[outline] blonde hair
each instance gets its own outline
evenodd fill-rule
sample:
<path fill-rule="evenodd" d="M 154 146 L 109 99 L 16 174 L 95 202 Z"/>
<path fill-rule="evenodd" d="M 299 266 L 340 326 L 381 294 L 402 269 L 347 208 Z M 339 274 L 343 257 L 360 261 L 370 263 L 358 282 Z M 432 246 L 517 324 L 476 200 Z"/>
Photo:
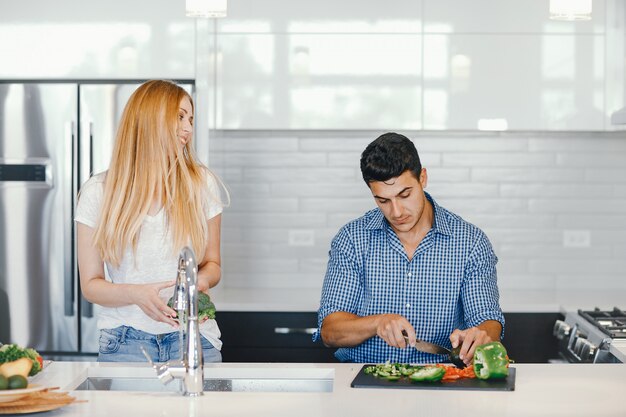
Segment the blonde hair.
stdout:
<path fill-rule="evenodd" d="M 193 104 L 191 96 L 182 88 L 170 81 L 152 80 L 141 85 L 131 96 L 122 114 L 110 165 L 105 180 L 103 202 L 100 220 L 95 230 L 94 243 L 104 261 L 119 266 L 126 250 L 130 246 L 135 254 L 142 224 L 156 197 L 162 203 L 168 230 L 172 239 L 172 249 L 175 254 L 188 244 L 192 247 L 199 261 L 203 257 L 207 243 L 208 229 L 206 216 L 203 210 L 208 198 L 220 198 L 206 193 L 207 175 L 214 175 L 197 160 L 189 141 L 182 149 L 176 135 L 180 103 L 185 97 Z"/>

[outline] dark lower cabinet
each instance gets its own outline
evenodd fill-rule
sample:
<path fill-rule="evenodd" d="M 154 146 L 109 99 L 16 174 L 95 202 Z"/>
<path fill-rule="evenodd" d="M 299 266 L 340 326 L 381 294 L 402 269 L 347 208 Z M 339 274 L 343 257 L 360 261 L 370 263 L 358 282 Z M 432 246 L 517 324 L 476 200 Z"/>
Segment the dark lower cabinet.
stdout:
<path fill-rule="evenodd" d="M 219 312 L 217 318 L 222 334 L 223 347 L 222 354 L 224 362 L 312 362 L 316 363 L 337 362 L 334 353 L 335 349 L 327 348 L 319 341 L 314 343 L 310 332 L 317 327 L 317 313 L 310 312 Z M 551 333 L 555 320 L 563 317 L 558 313 L 505 313 L 506 322 L 504 343 L 511 359 L 518 363 L 544 363 L 558 357 L 556 340 Z"/>
<path fill-rule="evenodd" d="M 219 312 L 217 319 L 222 335 L 221 339 L 223 343 L 222 354 L 223 362 L 337 362 L 334 356 L 334 349 L 325 347 L 321 342 L 313 342 L 311 333 L 317 326 L 317 313 L 313 312 Z"/>
<path fill-rule="evenodd" d="M 518 363 L 546 363 L 551 359 L 558 358 L 558 349 L 557 340 L 553 335 L 552 330 L 557 319 L 564 319 L 560 313 L 505 313 L 505 329 L 503 343 L 507 349 L 508 354 L 511 359 Z"/>

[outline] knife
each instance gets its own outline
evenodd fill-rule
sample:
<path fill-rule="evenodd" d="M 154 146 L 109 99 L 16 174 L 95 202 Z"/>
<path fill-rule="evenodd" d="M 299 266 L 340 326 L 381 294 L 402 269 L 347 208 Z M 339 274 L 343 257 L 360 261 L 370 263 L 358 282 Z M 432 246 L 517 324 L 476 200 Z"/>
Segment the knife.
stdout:
<path fill-rule="evenodd" d="M 416 338 L 416 343 L 414 348 L 419 351 L 434 354 L 443 355 L 447 355 L 448 359 L 456 366 L 461 369 L 465 368 L 467 366 L 465 364 L 459 357 L 452 354 L 451 350 L 441 346 L 428 342 Z M 408 336 L 404 335 L 403 336 L 408 346 L 409 343 Z"/>

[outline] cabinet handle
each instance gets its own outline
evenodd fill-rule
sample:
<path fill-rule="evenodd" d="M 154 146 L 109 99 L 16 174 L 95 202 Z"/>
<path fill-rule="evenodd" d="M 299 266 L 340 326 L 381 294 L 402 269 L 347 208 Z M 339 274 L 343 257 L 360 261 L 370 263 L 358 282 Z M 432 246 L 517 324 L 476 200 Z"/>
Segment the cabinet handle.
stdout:
<path fill-rule="evenodd" d="M 273 331 L 277 334 L 307 334 L 311 335 L 316 332 L 317 328 L 300 328 L 280 327 L 275 327 Z"/>

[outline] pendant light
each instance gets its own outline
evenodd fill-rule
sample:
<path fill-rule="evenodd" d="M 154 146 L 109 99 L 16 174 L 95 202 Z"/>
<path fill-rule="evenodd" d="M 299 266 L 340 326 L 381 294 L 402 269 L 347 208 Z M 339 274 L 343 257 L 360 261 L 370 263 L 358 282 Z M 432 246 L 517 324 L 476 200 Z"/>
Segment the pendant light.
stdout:
<path fill-rule="evenodd" d="M 550 19 L 554 20 L 577 21 L 591 20 L 592 6 L 592 0 L 550 0 L 549 8 L 550 14 Z"/>
<path fill-rule="evenodd" d="M 196 17 L 215 18 L 226 17 L 227 11 L 227 0 L 186 0 L 186 17 Z"/>

